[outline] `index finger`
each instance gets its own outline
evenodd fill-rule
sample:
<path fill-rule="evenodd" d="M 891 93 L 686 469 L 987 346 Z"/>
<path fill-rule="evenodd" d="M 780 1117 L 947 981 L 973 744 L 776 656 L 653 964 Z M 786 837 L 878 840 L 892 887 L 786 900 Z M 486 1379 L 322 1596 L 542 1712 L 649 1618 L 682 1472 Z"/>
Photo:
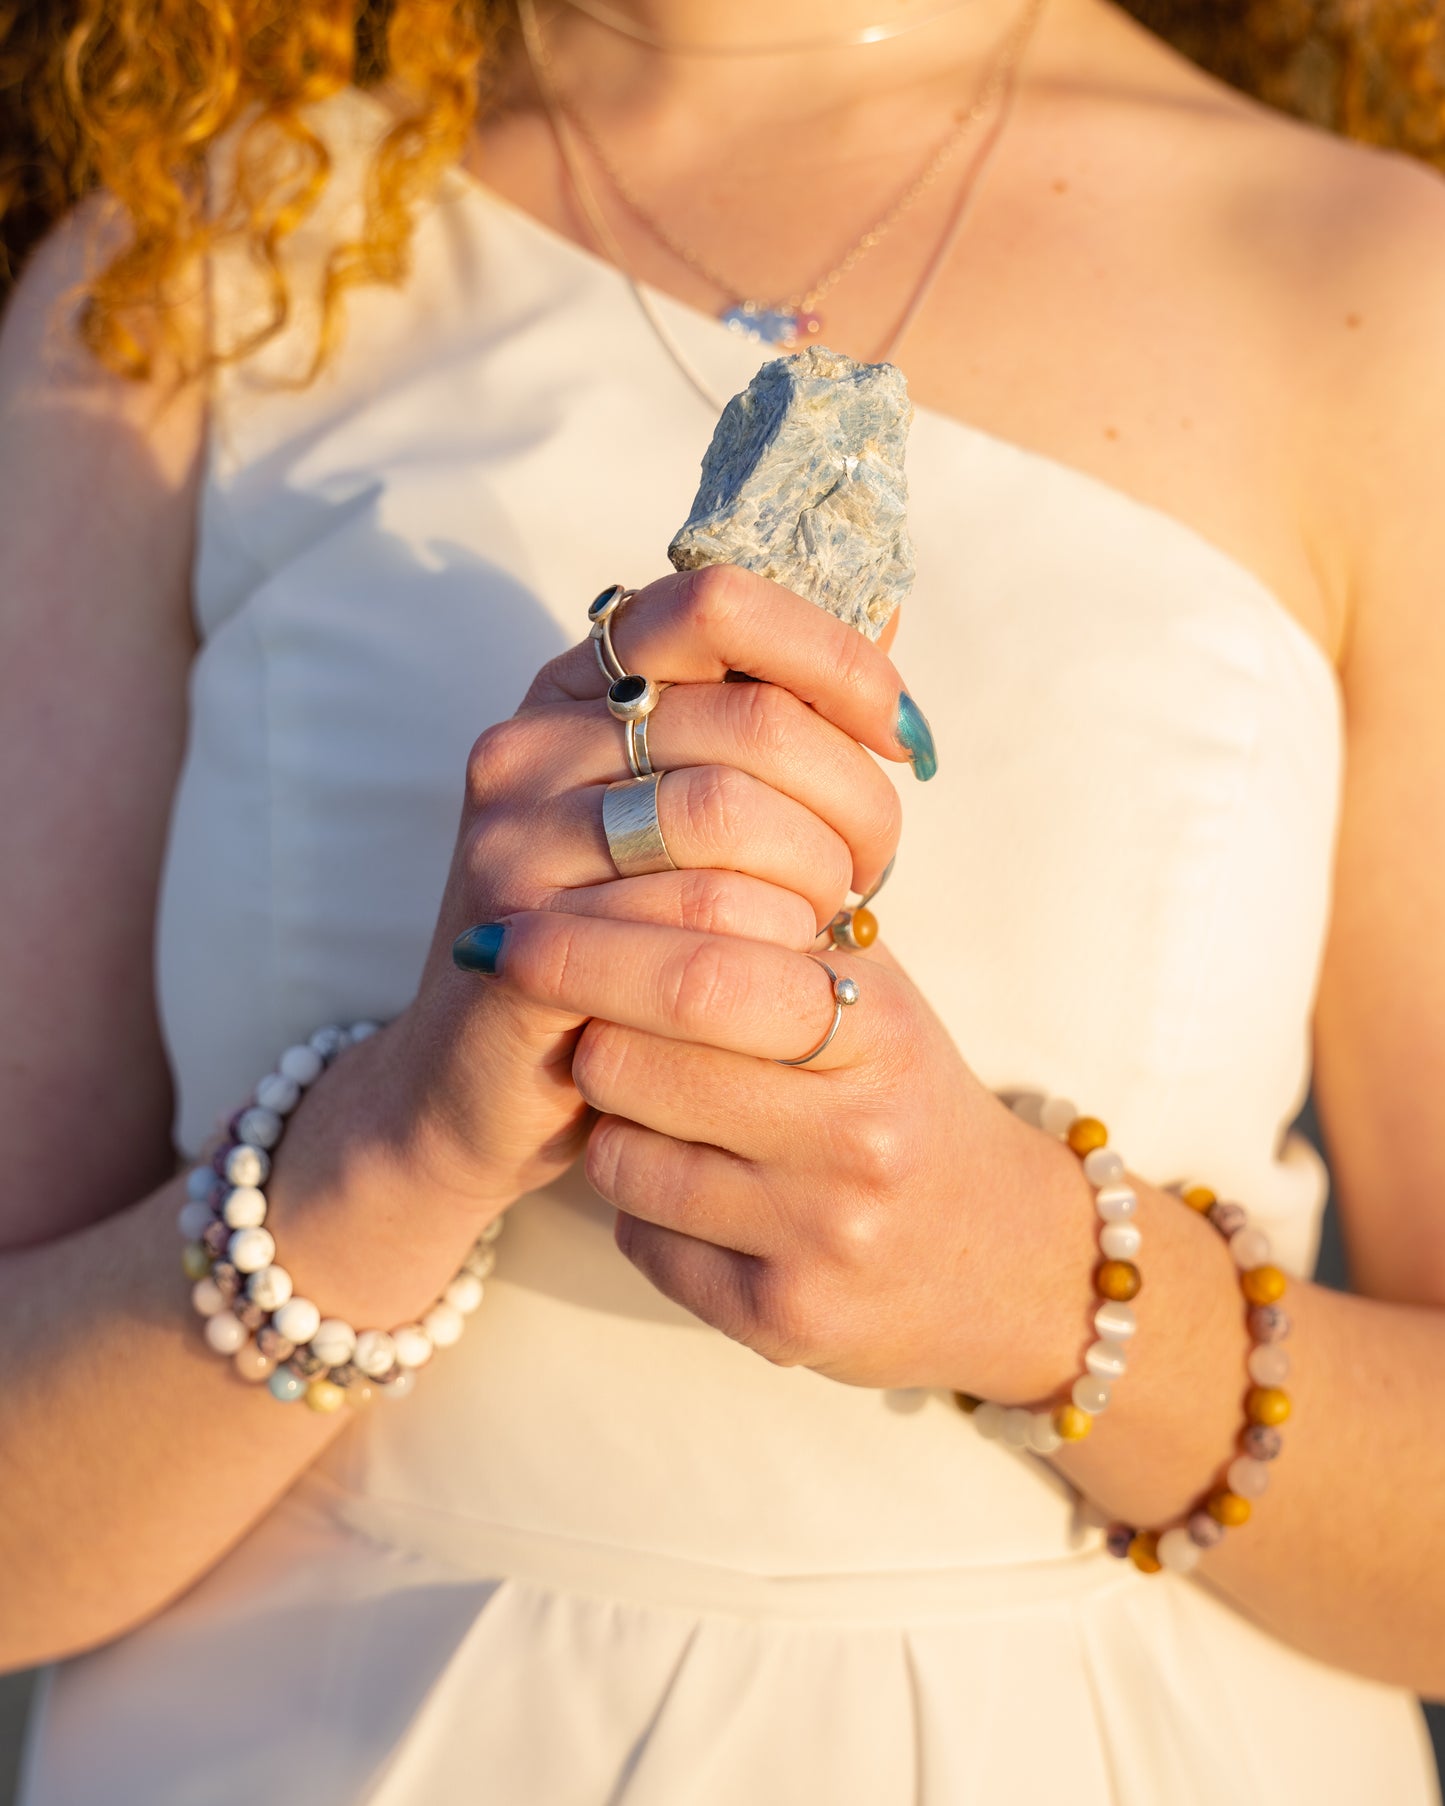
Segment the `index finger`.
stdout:
<path fill-rule="evenodd" d="M 666 576 L 642 589 L 611 618 L 611 640 L 625 668 L 660 682 L 708 683 L 739 674 L 785 688 L 851 737 L 886 759 L 911 762 L 917 778 L 928 780 L 938 768 L 930 727 L 887 654 L 863 634 L 791 590 L 738 566 L 718 565 Z M 560 694 L 577 700 L 602 696 L 608 687 L 589 639 L 548 665 L 528 701 L 539 702 Z"/>

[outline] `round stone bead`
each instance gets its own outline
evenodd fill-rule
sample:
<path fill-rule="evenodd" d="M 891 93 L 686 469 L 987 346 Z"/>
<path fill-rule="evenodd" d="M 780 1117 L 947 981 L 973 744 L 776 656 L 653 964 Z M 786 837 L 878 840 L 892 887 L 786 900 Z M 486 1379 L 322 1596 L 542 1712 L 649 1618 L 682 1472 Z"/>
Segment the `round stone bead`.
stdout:
<path fill-rule="evenodd" d="M 346 1391 L 327 1378 L 318 1377 L 311 1380 L 306 1388 L 305 1401 L 308 1407 L 319 1414 L 331 1414 L 339 1410 L 346 1401 Z"/>
<path fill-rule="evenodd" d="M 1095 1150 L 1086 1156 L 1083 1162 L 1083 1170 L 1089 1182 L 1097 1187 L 1112 1185 L 1124 1179 L 1125 1169 L 1122 1157 L 1114 1150 L 1105 1148 Z"/>
<path fill-rule="evenodd" d="M 464 1271 L 480 1280 L 486 1279 L 494 1270 L 496 1262 L 496 1255 L 494 1247 L 485 1243 L 479 1243 L 465 1256 L 462 1266 Z"/>
<path fill-rule="evenodd" d="M 265 1228 L 257 1226 L 243 1228 L 232 1233 L 227 1244 L 226 1254 L 229 1261 L 240 1273 L 247 1274 L 256 1272 L 272 1263 L 276 1252 L 274 1237 Z"/>
<path fill-rule="evenodd" d="M 1143 1573 L 1150 1574 L 1159 1572 L 1162 1566 L 1158 1551 L 1159 1537 L 1152 1531 L 1139 1531 L 1130 1543 L 1129 1556 L 1134 1565 Z"/>
<path fill-rule="evenodd" d="M 1251 1350 L 1247 1363 L 1250 1376 L 1255 1384 L 1262 1387 L 1281 1387 L 1289 1377 L 1291 1369 L 1291 1358 L 1287 1349 L 1279 1344 L 1261 1344 Z"/>
<path fill-rule="evenodd" d="M 1180 1524 L 1166 1530 L 1158 1539 L 1157 1552 L 1159 1561 L 1164 1569 L 1178 1573 L 1188 1573 L 1197 1565 L 1201 1558 L 1203 1551 L 1192 1539 L 1187 1528 Z"/>
<path fill-rule="evenodd" d="M 352 1361 L 328 1370 L 326 1377 L 334 1384 L 348 1392 L 356 1385 L 362 1383 L 364 1377 L 360 1369 Z"/>
<path fill-rule="evenodd" d="M 1080 1410 L 1092 1416 L 1100 1413 L 1107 1408 L 1111 1395 L 1111 1386 L 1108 1380 L 1090 1373 L 1080 1376 L 1074 1383 L 1071 1394 L 1073 1404 Z"/>
<path fill-rule="evenodd" d="M 247 1340 L 248 1332 L 235 1314 L 227 1309 L 210 1316 L 206 1321 L 204 1331 L 209 1346 L 218 1353 L 232 1356 Z"/>
<path fill-rule="evenodd" d="M 1251 1337 L 1256 1343 L 1265 1344 L 1277 1343 L 1287 1337 L 1292 1326 L 1288 1313 L 1279 1305 L 1257 1307 L 1248 1312 L 1247 1324 Z"/>
<path fill-rule="evenodd" d="M 270 1157 L 264 1149 L 247 1144 L 238 1144 L 230 1149 L 226 1155 L 223 1176 L 231 1185 L 238 1187 L 262 1187 L 270 1176 L 271 1166 Z"/>
<path fill-rule="evenodd" d="M 215 1176 L 213 1168 L 208 1165 L 199 1165 L 191 1169 L 187 1176 L 186 1196 L 189 1201 L 208 1203 Z"/>
<path fill-rule="evenodd" d="M 1094 1117 L 1083 1116 L 1074 1118 L 1066 1130 L 1066 1140 L 1072 1151 L 1082 1158 L 1097 1149 L 1104 1148 L 1108 1141 L 1108 1130 L 1102 1121 Z"/>
<path fill-rule="evenodd" d="M 1110 1260 L 1133 1261 L 1142 1247 L 1142 1233 L 1133 1222 L 1117 1222 L 1108 1224 L 1100 1231 L 1099 1246 L 1104 1256 Z"/>
<path fill-rule="evenodd" d="M 1208 1212 L 1209 1219 L 1222 1236 L 1229 1239 L 1248 1225 L 1247 1213 L 1236 1203 L 1220 1202 L 1213 1205 Z"/>
<path fill-rule="evenodd" d="M 1035 1128 L 1042 1128 L 1042 1111 L 1047 1099 L 1043 1094 L 1028 1092 L 1021 1092 L 1012 1097 L 1009 1107 L 1018 1119 Z"/>
<path fill-rule="evenodd" d="M 1100 1305 L 1094 1314 L 1093 1323 L 1099 1338 L 1121 1344 L 1126 1343 L 1135 1335 L 1137 1328 L 1137 1318 L 1133 1306 L 1127 1303 L 1110 1301 Z"/>
<path fill-rule="evenodd" d="M 236 1300 L 231 1307 L 237 1317 L 249 1332 L 255 1333 L 267 1322 L 268 1314 L 264 1308 L 247 1297 L 241 1297 Z"/>
<path fill-rule="evenodd" d="M 278 1364 L 289 1360 L 295 1351 L 295 1344 L 277 1331 L 273 1324 L 266 1324 L 258 1331 L 256 1337 L 257 1346 L 269 1359 Z"/>
<path fill-rule="evenodd" d="M 1268 1306 L 1276 1304 L 1284 1294 L 1287 1286 L 1286 1276 L 1278 1267 L 1271 1265 L 1261 1265 L 1241 1274 L 1241 1285 L 1246 1298 L 1253 1306 Z"/>
<path fill-rule="evenodd" d="M 351 1045 L 356 1045 L 380 1032 L 380 1024 L 370 1020 L 363 1020 L 352 1024 L 349 1030 L 349 1037 Z"/>
<path fill-rule="evenodd" d="M 1117 1559 L 1126 1559 L 1135 1533 L 1130 1526 L 1119 1524 L 1110 1525 L 1107 1532 L 1105 1545 L 1108 1553 Z"/>
<path fill-rule="evenodd" d="M 278 1072 L 265 1075 L 258 1083 L 255 1092 L 255 1100 L 257 1105 L 284 1117 L 294 1109 L 301 1095 L 301 1087 L 297 1081 Z"/>
<path fill-rule="evenodd" d="M 309 1045 L 299 1044 L 287 1049 L 278 1062 L 278 1070 L 284 1076 L 293 1080 L 303 1088 L 311 1085 L 324 1069 L 326 1063 L 321 1054 Z"/>
<path fill-rule="evenodd" d="M 320 1055 L 325 1064 L 330 1065 L 347 1046 L 350 1041 L 346 1031 L 332 1024 L 319 1030 L 310 1037 L 309 1045 L 312 1050 Z"/>
<path fill-rule="evenodd" d="M 483 1296 L 482 1280 L 468 1271 L 457 1275 L 446 1287 L 443 1295 L 446 1302 L 465 1316 L 471 1314 L 480 1306 Z"/>
<path fill-rule="evenodd" d="M 228 1303 L 236 1297 L 240 1291 L 242 1283 L 241 1276 L 232 1264 L 227 1261 L 217 1261 L 211 1267 L 210 1276 Z"/>
<path fill-rule="evenodd" d="M 1143 1282 L 1138 1268 L 1129 1262 L 1108 1260 L 1100 1264 L 1094 1275 L 1096 1289 L 1101 1297 L 1117 1302 L 1130 1302 L 1138 1293 Z"/>
<path fill-rule="evenodd" d="M 358 1333 L 353 1359 L 356 1366 L 363 1374 L 375 1378 L 387 1373 L 395 1363 L 395 1345 L 392 1337 L 384 1330 L 368 1329 Z"/>
<path fill-rule="evenodd" d="M 1006 1410 L 1003 1419 L 1001 1440 L 1009 1446 L 1021 1449 L 1030 1446 L 1033 1424 L 1033 1413 L 1024 1408 L 1014 1407 Z"/>
<path fill-rule="evenodd" d="M 1093 1417 L 1071 1402 L 1057 1407 L 1053 1415 L 1053 1426 L 1063 1442 L 1076 1442 L 1086 1437 L 1092 1429 Z"/>
<path fill-rule="evenodd" d="M 1124 1184 L 1112 1183 L 1100 1188 L 1095 1197 L 1096 1209 L 1101 1220 L 1107 1224 L 1123 1223 L 1134 1217 L 1138 1207 L 1137 1195 L 1133 1189 Z"/>
<path fill-rule="evenodd" d="M 1050 1134 L 1062 1137 L 1079 1114 L 1077 1107 L 1071 1100 L 1049 1096 L 1043 1103 L 1039 1111 L 1039 1126 Z"/>
<path fill-rule="evenodd" d="M 1085 1365 L 1090 1373 L 1108 1381 L 1114 1381 L 1124 1376 L 1127 1368 L 1126 1350 L 1118 1344 L 1109 1340 L 1102 1339 L 1090 1345 L 1085 1355 Z"/>
<path fill-rule="evenodd" d="M 972 1414 L 972 1421 L 979 1434 L 989 1441 L 1002 1438 L 1005 1415 L 1005 1408 L 993 1401 L 985 1400 L 979 1404 Z"/>
<path fill-rule="evenodd" d="M 290 1368 L 303 1378 L 309 1380 L 325 1371 L 325 1364 L 312 1350 L 309 1346 L 297 1346 L 289 1361 Z"/>
<path fill-rule="evenodd" d="M 1180 1193 L 1182 1200 L 1193 1209 L 1201 1213 L 1207 1213 L 1218 1201 L 1215 1193 L 1209 1187 L 1200 1185 L 1188 1185 Z"/>
<path fill-rule="evenodd" d="M 290 1299 L 294 1288 L 290 1274 L 282 1267 L 274 1263 L 251 1274 L 247 1284 L 247 1294 L 252 1301 L 268 1313 L 278 1310 Z"/>
<path fill-rule="evenodd" d="M 267 1384 L 272 1396 L 282 1403 L 290 1403 L 300 1401 L 306 1390 L 306 1381 L 288 1366 L 278 1366 L 270 1375 Z"/>
<path fill-rule="evenodd" d="M 318 1308 L 309 1300 L 302 1297 L 294 1296 L 275 1313 L 274 1326 L 279 1334 L 299 1346 L 308 1343 L 319 1327 L 321 1320 Z"/>
<path fill-rule="evenodd" d="M 179 1230 L 184 1240 L 192 1242 L 201 1241 L 214 1219 L 209 1202 L 189 1198 L 179 1211 L 177 1221 Z"/>
<path fill-rule="evenodd" d="M 1251 1422 L 1269 1427 L 1277 1427 L 1289 1419 L 1291 1406 L 1288 1394 L 1278 1388 L 1252 1387 L 1247 1393 L 1245 1403 L 1246 1414 Z"/>
<path fill-rule="evenodd" d="M 1210 1495 L 1206 1507 L 1209 1513 L 1222 1527 L 1231 1528 L 1242 1526 L 1250 1519 L 1252 1507 L 1249 1501 L 1225 1488 L 1218 1488 Z"/>
<path fill-rule="evenodd" d="M 187 1243 L 182 1251 L 181 1262 L 183 1271 L 190 1280 L 197 1281 L 208 1276 L 211 1270 L 212 1263 L 211 1254 L 202 1242 Z"/>
<path fill-rule="evenodd" d="M 377 1386 L 377 1391 L 380 1396 L 388 1400 L 400 1400 L 409 1396 L 415 1387 L 415 1372 L 402 1367 L 395 1378 Z"/>
<path fill-rule="evenodd" d="M 408 1370 L 422 1367 L 432 1358 L 433 1346 L 429 1337 L 419 1324 L 409 1324 L 392 1331 L 397 1363 Z"/>
<path fill-rule="evenodd" d="M 259 1383 L 268 1379 L 274 1370 L 274 1362 L 262 1353 L 255 1342 L 249 1341 L 236 1352 L 232 1364 L 239 1377 L 250 1383 Z"/>
<path fill-rule="evenodd" d="M 309 1340 L 311 1351 L 325 1367 L 339 1366 L 351 1360 L 356 1348 L 356 1334 L 350 1325 L 339 1319 L 328 1319 L 321 1322 Z"/>
<path fill-rule="evenodd" d="M 283 1128 L 282 1118 L 275 1112 L 259 1106 L 252 1106 L 240 1114 L 237 1123 L 237 1141 L 268 1150 L 273 1148 L 280 1139 Z"/>
<path fill-rule="evenodd" d="M 222 1208 L 222 1219 L 233 1230 L 259 1226 L 264 1223 L 267 1210 L 267 1201 L 263 1192 L 254 1186 L 237 1186 L 228 1193 Z"/>
<path fill-rule="evenodd" d="M 482 1244 L 492 1244 L 501 1236 L 504 1226 L 504 1217 L 500 1215 L 488 1223 L 482 1230 L 478 1239 Z"/>
<path fill-rule="evenodd" d="M 1244 1452 L 1255 1460 L 1268 1462 L 1277 1459 L 1283 1449 L 1283 1439 L 1279 1430 L 1267 1425 L 1250 1425 L 1243 1434 L 1241 1441 Z"/>
<path fill-rule="evenodd" d="M 1227 1483 L 1230 1491 L 1245 1499 L 1255 1500 L 1263 1496 L 1268 1489 L 1270 1474 L 1268 1465 L 1247 1455 L 1241 1455 L 1232 1462 L 1227 1471 Z"/>
<path fill-rule="evenodd" d="M 1268 1236 L 1256 1228 L 1244 1227 L 1229 1238 L 1230 1252 L 1236 1266 L 1243 1271 L 1265 1266 L 1270 1261 L 1272 1251 Z M 1262 1299 L 1257 1302 L 1274 1302 L 1270 1299 Z"/>
<path fill-rule="evenodd" d="M 201 1244 L 212 1258 L 218 1258 L 228 1253 L 231 1231 L 225 1223 L 214 1218 L 207 1226 L 201 1237 Z"/>
<path fill-rule="evenodd" d="M 1217 1546 L 1225 1537 L 1225 1526 L 1207 1510 L 1198 1510 L 1191 1514 L 1187 1527 L 1190 1538 L 1203 1551 Z"/>
<path fill-rule="evenodd" d="M 356 1383 L 349 1387 L 346 1394 L 348 1404 L 355 1409 L 371 1404 L 377 1395 L 377 1388 L 374 1383 L 366 1379 L 358 1379 Z"/>
<path fill-rule="evenodd" d="M 1030 1413 L 1032 1419 L 1028 1445 L 1034 1453 L 1044 1456 L 1054 1453 L 1061 1445 L 1062 1439 L 1053 1422 L 1052 1415 L 1046 1412 Z"/>
<path fill-rule="evenodd" d="M 198 1315 L 209 1318 L 224 1310 L 228 1302 L 213 1279 L 208 1276 L 196 1282 L 191 1293 L 192 1305 Z"/>
<path fill-rule="evenodd" d="M 443 1301 L 435 1304 L 427 1311 L 422 1320 L 422 1327 L 435 1348 L 444 1348 L 455 1345 L 461 1338 L 465 1325 L 462 1313 Z"/>

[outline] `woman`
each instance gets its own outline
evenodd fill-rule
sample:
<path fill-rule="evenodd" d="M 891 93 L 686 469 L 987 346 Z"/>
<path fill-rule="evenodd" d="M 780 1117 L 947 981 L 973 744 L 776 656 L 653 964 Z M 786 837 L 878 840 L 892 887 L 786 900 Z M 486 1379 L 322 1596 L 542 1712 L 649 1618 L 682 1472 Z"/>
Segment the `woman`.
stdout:
<path fill-rule="evenodd" d="M 1414 1694 L 1445 1690 L 1439 1439 L 1445 1291 L 1435 1097 L 1445 1049 L 1445 872 L 1431 826 L 1445 801 L 1435 444 L 1445 385 L 1445 197 L 1422 164 L 1347 143 L 1230 90 L 1111 4 L 620 1 L 501 14 L 404 0 L 353 23 L 349 7 L 68 9 L 9 23 L 29 134 L 20 236 L 97 182 L 33 255 L 0 341 L 5 511 L 5 1131 L 3 1661 L 57 1661 L 29 1743 L 26 1806 L 105 1801 L 927 1802 L 1436 1799 Z M 890 645 L 743 571 L 659 576 L 721 402 L 778 350 L 719 323 L 750 300 L 859 358 L 893 349 L 918 403 L 909 467 L 919 583 Z M 288 1317 L 281 1282 L 250 1317 L 227 1226 L 176 1273 L 172 1224 L 218 1196 L 181 1173 L 287 1047 L 273 1162 L 242 1152 L 218 1201 L 260 1191 L 287 1284 L 343 1324 L 456 1328 L 507 1222 L 469 1333 L 422 1370 Z M 1195 1177 L 1244 1207 L 1289 1275 L 1292 1422 L 1246 1528 L 1189 1528 L 1237 1450 L 1246 1378 L 1286 1370 L 1243 1309 L 1225 1222 L 1160 1187 Z M 614 576 L 644 586 L 608 618 L 614 658 L 668 688 L 649 720 L 655 818 L 674 867 L 632 876 L 602 804 L 629 764 L 583 607 Z M 1073 1405 L 1099 1255 L 1141 1245 L 1136 1350 L 1098 1422 Z M 1324 1172 L 1288 1126 L 1306 1089 L 1310 1042 L 1359 1297 L 1310 1285 Z M 878 947 L 830 949 L 817 932 L 886 873 Z M 1265 6 L 1212 47 L 1260 69 L 1296 26 Z M 383 1020 L 317 1078 L 313 1030 Z M 1384 54 L 1405 29 L 1385 7 L 1338 30 Z M 1102 1115 L 1129 1182 L 1080 1162 Z M 1179 31 L 1209 38 L 1218 10 L 1180 8 Z"/>

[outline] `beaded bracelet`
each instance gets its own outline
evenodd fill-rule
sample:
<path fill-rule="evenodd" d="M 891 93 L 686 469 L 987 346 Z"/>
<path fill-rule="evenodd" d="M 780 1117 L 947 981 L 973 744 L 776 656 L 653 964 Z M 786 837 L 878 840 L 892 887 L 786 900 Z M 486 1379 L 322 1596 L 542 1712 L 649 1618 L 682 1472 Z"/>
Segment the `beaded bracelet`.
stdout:
<path fill-rule="evenodd" d="M 1094 1270 L 1094 1286 L 1099 1302 L 1092 1319 L 1098 1337 L 1085 1353 L 1085 1372 L 1074 1382 L 1067 1402 L 1040 1409 L 1004 1406 L 958 1393 L 959 1404 L 971 1414 L 979 1433 L 1044 1456 L 1055 1452 L 1063 1443 L 1083 1440 L 1111 1400 L 1113 1384 L 1126 1373 L 1128 1348 L 1137 1328 L 1132 1301 L 1143 1285 L 1136 1262 L 1142 1235 L 1133 1220 L 1138 1208 L 1137 1194 L 1125 1181 L 1125 1164 L 1118 1152 L 1108 1147 L 1108 1130 L 1099 1119 L 1081 1114 L 1071 1100 L 1027 1094 L 1014 1098 L 1011 1106 L 1018 1117 L 1065 1141 L 1081 1159 L 1084 1173 L 1096 1190 L 1095 1203 L 1100 1220 L 1101 1263 Z"/>
<path fill-rule="evenodd" d="M 211 1162 L 192 1169 L 178 1223 L 186 1242 L 181 1265 L 193 1284 L 192 1301 L 212 1350 L 231 1359 L 235 1373 L 250 1383 L 266 1382 L 273 1398 L 288 1403 L 301 1399 L 321 1414 L 369 1402 L 374 1391 L 394 1400 L 412 1391 L 415 1373 L 437 1349 L 457 1342 L 467 1316 L 479 1306 L 502 1224 L 499 1217 L 484 1229 L 454 1277 L 421 1320 L 390 1330 L 356 1330 L 338 1318 L 324 1319 L 312 1301 L 296 1296 L 290 1274 L 275 1262 L 276 1244 L 265 1224 L 271 1155 L 303 1094 L 346 1049 L 376 1033 L 378 1024 L 363 1022 L 346 1029 L 331 1025 L 283 1053 L 276 1070 L 258 1082 L 252 1103 L 235 1113 Z"/>
<path fill-rule="evenodd" d="M 1227 1531 L 1250 1520 L 1253 1503 L 1266 1493 L 1272 1463 L 1282 1452 L 1280 1426 L 1290 1417 L 1291 1401 L 1282 1387 L 1290 1372 L 1290 1355 L 1281 1345 L 1290 1332 L 1290 1319 L 1280 1303 L 1286 1291 L 1286 1276 L 1272 1261 L 1268 1237 L 1249 1225 L 1244 1209 L 1236 1203 L 1220 1201 L 1210 1188 L 1193 1183 L 1167 1187 L 1209 1220 L 1226 1239 L 1240 1277 L 1251 1344 L 1247 1367 L 1250 1384 L 1245 1399 L 1245 1424 L 1239 1439 L 1239 1451 L 1227 1467 L 1224 1483 L 1209 1490 L 1181 1521 L 1161 1531 L 1139 1529 L 1119 1522 L 1109 1526 L 1106 1546 L 1114 1556 L 1130 1559 L 1142 1573 L 1190 1572 L 1206 1550 L 1217 1546 Z"/>

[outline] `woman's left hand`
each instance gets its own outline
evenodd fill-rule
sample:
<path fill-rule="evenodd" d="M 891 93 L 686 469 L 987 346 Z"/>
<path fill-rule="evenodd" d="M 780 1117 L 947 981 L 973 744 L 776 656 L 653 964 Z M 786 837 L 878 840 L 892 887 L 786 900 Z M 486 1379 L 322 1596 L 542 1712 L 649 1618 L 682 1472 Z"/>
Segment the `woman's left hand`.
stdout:
<path fill-rule="evenodd" d="M 620 1249 L 662 1292 L 703 1320 L 778 1364 L 804 1365 L 840 1381 L 872 1387 L 953 1387 L 1009 1401 L 1044 1397 L 1070 1375 L 1069 1360 L 1043 1328 L 1077 1315 L 1079 1281 L 1094 1259 L 1087 1183 L 1078 1175 L 1079 1208 L 1060 1211 L 1060 1144 L 1023 1123 L 976 1078 L 906 974 L 885 955 L 827 957 L 860 991 L 825 1053 L 804 1068 L 776 1064 L 816 1047 L 835 1017 L 830 979 L 818 959 L 762 942 L 539 912 L 508 918 L 499 979 L 539 1003 L 591 1018 L 577 1046 L 572 1073 L 580 1095 L 598 1112 L 586 1155 L 591 1185 L 617 1208 Z"/>

